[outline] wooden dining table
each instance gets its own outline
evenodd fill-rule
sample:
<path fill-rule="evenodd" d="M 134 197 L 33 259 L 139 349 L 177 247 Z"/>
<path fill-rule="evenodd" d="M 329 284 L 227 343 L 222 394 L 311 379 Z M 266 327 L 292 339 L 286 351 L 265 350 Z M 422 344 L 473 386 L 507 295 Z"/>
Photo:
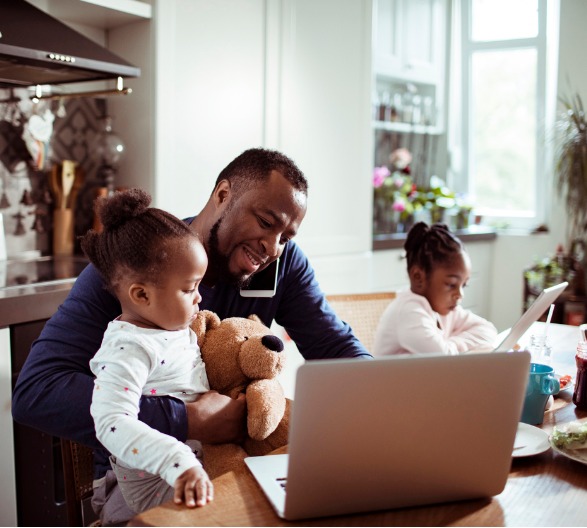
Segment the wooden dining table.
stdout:
<path fill-rule="evenodd" d="M 130 521 L 130 526 L 361 526 L 587 526 L 587 466 L 549 448 L 544 452 L 530 456 L 512 458 L 511 470 L 504 490 L 495 497 L 433 505 L 313 519 L 291 523 L 279 518 L 245 466 L 214 479 L 215 499 L 208 506 L 192 509 L 169 502 L 139 514 Z M 547 332 L 553 351 L 552 363 L 556 374 L 576 376 L 575 353 L 579 335 L 578 327 L 550 323 Z M 559 393 L 544 416 L 544 422 L 538 427 L 547 433 L 556 425 L 587 417 L 587 412 L 578 410 L 572 402 L 573 388 L 569 387 Z M 530 334 L 545 332 L 545 323 L 535 323 L 519 341 L 523 348 L 528 343 Z"/>

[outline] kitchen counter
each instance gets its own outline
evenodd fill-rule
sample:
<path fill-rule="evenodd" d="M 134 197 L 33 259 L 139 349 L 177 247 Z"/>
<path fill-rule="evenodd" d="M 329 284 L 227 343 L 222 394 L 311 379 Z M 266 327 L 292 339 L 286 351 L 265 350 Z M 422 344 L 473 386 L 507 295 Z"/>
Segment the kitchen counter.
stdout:
<path fill-rule="evenodd" d="M 484 226 L 473 225 L 466 229 L 452 231 L 463 243 L 491 240 L 494 240 L 497 236 L 495 228 Z M 406 233 L 397 233 L 395 234 L 390 234 L 374 235 L 372 248 L 375 250 L 382 250 L 403 248 L 406 238 Z"/>
<path fill-rule="evenodd" d="M 63 478 L 59 460 L 55 455 L 59 448 L 59 440 L 42 432 L 13 422 L 11 412 L 11 397 L 14 384 L 29 352 L 31 344 L 38 336 L 47 320 L 51 317 L 66 298 L 78 275 L 86 266 L 89 261 L 80 257 L 36 257 L 0 261 L 0 450 L 3 454 L 0 464 L 0 478 L 3 484 L 0 490 L 0 526 L 64 526 L 66 522 L 65 493 L 63 487 Z M 29 478 L 34 472 L 35 478 Z"/>
<path fill-rule="evenodd" d="M 24 322 L 47 319 L 54 313 L 67 296 L 76 278 L 88 262 L 84 257 L 41 257 L 30 259 L 14 259 L 0 262 L 0 328 Z"/>

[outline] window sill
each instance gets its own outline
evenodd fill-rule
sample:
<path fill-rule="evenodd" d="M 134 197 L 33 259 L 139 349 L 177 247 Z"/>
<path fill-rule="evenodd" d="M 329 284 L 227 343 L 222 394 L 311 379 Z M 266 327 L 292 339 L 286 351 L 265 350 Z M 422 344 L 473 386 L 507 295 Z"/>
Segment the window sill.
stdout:
<path fill-rule="evenodd" d="M 465 243 L 473 242 L 494 240 L 497 236 L 497 230 L 491 227 L 474 225 L 466 229 L 458 230 L 454 231 L 454 234 Z M 399 233 L 395 234 L 374 235 L 372 249 L 375 251 L 402 248 L 406 239 L 406 233 Z"/>

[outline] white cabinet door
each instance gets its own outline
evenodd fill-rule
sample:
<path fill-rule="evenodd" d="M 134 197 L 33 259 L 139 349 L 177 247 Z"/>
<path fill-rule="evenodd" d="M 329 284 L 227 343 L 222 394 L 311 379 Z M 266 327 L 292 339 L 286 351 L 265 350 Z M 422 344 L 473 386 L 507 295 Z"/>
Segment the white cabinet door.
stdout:
<path fill-rule="evenodd" d="M 371 164 L 370 109 L 371 75 L 371 0 L 284 0 L 270 5 L 281 8 L 281 13 L 274 13 L 280 29 L 268 43 L 268 50 L 280 50 L 277 87 L 279 96 L 267 101 L 276 103 L 267 108 L 268 115 L 275 115 L 275 125 L 269 124 L 268 146 L 281 150 L 293 158 L 305 174 L 309 183 L 308 211 L 297 240 L 310 257 L 362 253 L 371 249 Z"/>
<path fill-rule="evenodd" d="M 444 67 L 446 44 L 446 22 L 448 9 L 446 0 L 376 0 L 376 14 L 375 19 L 376 35 L 374 40 L 375 74 L 420 83 L 436 83 L 441 79 Z"/>

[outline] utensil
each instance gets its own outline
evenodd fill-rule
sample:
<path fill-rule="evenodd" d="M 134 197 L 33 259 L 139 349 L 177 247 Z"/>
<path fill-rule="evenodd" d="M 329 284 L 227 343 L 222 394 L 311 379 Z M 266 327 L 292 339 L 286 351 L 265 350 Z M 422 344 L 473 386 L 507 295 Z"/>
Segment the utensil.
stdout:
<path fill-rule="evenodd" d="M 61 189 L 62 191 L 60 207 L 62 209 L 67 209 L 68 199 L 70 194 L 73 187 L 76 175 L 75 174 L 76 162 L 71 160 L 63 160 L 62 164 L 61 181 Z"/>
<path fill-rule="evenodd" d="M 54 198 L 54 208 L 56 209 L 61 208 L 62 200 L 63 193 L 62 192 L 61 181 L 58 172 L 61 167 L 57 164 L 53 165 L 50 176 L 50 186 L 52 194 Z"/>

